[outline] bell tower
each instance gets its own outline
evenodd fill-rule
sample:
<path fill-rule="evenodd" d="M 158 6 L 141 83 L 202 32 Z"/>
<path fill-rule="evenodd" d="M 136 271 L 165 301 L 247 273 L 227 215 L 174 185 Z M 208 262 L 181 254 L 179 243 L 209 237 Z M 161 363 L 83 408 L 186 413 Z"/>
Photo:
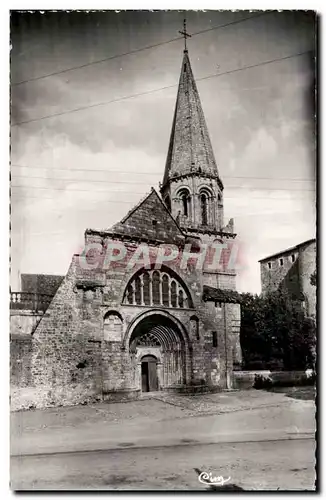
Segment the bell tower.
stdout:
<path fill-rule="evenodd" d="M 164 202 L 185 232 L 204 232 L 221 231 L 224 224 L 223 201 L 223 184 L 220 178 L 211 143 L 195 80 L 193 76 L 186 43 L 188 35 L 185 24 L 184 29 L 181 33 L 185 40 L 185 45 L 171 134 L 161 192 Z"/>

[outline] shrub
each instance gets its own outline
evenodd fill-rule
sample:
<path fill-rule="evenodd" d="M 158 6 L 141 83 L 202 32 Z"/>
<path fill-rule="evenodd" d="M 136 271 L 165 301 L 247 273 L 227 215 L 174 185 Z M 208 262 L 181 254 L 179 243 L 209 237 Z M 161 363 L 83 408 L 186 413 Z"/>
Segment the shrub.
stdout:
<path fill-rule="evenodd" d="M 274 381 L 269 377 L 264 376 L 256 374 L 253 387 L 256 389 L 269 389 L 275 387 L 292 387 L 311 386 L 315 385 L 316 381 L 316 374 L 314 371 L 310 376 L 306 375 L 306 374 L 297 379 L 279 380 Z"/>
<path fill-rule="evenodd" d="M 272 387 L 273 383 L 271 379 L 268 377 L 263 376 L 261 375 L 257 375 L 256 373 L 253 387 L 256 389 L 263 389 Z"/>

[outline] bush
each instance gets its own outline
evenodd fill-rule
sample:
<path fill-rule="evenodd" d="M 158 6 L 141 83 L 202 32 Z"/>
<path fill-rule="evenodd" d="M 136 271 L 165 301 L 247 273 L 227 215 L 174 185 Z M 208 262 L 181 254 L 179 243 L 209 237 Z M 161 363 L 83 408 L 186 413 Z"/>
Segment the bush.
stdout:
<path fill-rule="evenodd" d="M 255 375 L 255 378 L 253 387 L 256 389 L 269 389 L 275 387 L 292 387 L 311 386 L 315 385 L 316 381 L 316 374 L 314 371 L 311 376 L 304 375 L 298 379 L 288 380 L 278 380 L 274 381 L 269 377 L 264 376 L 260 375 Z"/>
<path fill-rule="evenodd" d="M 272 380 L 268 377 L 263 376 L 261 375 L 257 375 L 256 373 L 253 387 L 256 389 L 265 389 L 269 388 L 273 386 L 273 384 Z"/>

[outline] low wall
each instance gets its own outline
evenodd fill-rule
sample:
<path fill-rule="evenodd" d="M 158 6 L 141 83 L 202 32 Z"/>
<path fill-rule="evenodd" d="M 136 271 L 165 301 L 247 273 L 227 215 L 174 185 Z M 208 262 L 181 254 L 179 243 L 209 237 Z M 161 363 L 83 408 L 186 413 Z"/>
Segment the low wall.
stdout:
<path fill-rule="evenodd" d="M 234 389 L 249 389 L 253 388 L 256 375 L 261 376 L 265 378 L 270 378 L 274 382 L 285 382 L 292 383 L 298 381 L 306 375 L 309 376 L 312 374 L 312 370 L 300 371 L 283 371 L 273 372 L 269 370 L 254 370 L 252 371 L 239 371 L 233 372 L 232 380 Z"/>
<path fill-rule="evenodd" d="M 68 406 L 72 406 L 80 404 L 86 404 L 98 402 L 103 400 L 101 395 L 90 389 L 86 392 L 84 385 L 80 384 L 76 384 L 73 388 L 71 385 L 64 387 L 56 387 L 49 385 L 20 387 L 22 386 L 12 384 L 10 388 L 10 407 L 11 411 L 15 411 L 31 409 L 42 409 L 51 407 Z"/>
<path fill-rule="evenodd" d="M 103 401 L 112 402 L 119 402 L 132 401 L 138 399 L 142 392 L 138 389 L 123 389 L 125 390 L 110 391 L 104 392 L 103 395 Z"/>
<path fill-rule="evenodd" d="M 200 384 L 196 385 L 190 385 L 174 386 L 166 387 L 162 389 L 165 392 L 175 393 L 187 395 L 196 394 L 203 394 L 221 392 L 222 390 L 221 388 L 217 386 L 212 386 L 203 384 L 199 385 Z"/>
<path fill-rule="evenodd" d="M 42 317 L 44 313 L 40 312 L 37 312 L 29 310 L 10 310 L 10 334 L 15 336 L 24 335 L 30 335 L 34 332 L 35 328 Z"/>
<path fill-rule="evenodd" d="M 15 386 L 26 387 L 31 384 L 31 368 L 32 346 L 32 337 L 29 335 L 23 335 L 21 334 L 17 336 L 11 336 L 10 345 L 10 382 L 11 386 Z"/>

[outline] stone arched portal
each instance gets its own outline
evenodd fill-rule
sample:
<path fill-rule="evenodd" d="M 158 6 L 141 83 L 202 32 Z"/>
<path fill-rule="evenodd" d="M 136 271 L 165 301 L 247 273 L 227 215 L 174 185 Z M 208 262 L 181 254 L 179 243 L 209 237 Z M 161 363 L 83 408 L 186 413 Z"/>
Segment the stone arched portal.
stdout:
<path fill-rule="evenodd" d="M 129 337 L 129 352 L 133 369 L 135 386 L 138 390 L 142 388 L 142 360 L 146 356 L 151 356 L 157 358 L 157 389 L 160 390 L 187 384 L 187 373 L 190 373 L 190 367 L 186 366 L 189 360 L 189 348 L 186 336 L 174 318 L 165 314 L 158 312 L 154 312 L 145 316 L 135 323 Z"/>

